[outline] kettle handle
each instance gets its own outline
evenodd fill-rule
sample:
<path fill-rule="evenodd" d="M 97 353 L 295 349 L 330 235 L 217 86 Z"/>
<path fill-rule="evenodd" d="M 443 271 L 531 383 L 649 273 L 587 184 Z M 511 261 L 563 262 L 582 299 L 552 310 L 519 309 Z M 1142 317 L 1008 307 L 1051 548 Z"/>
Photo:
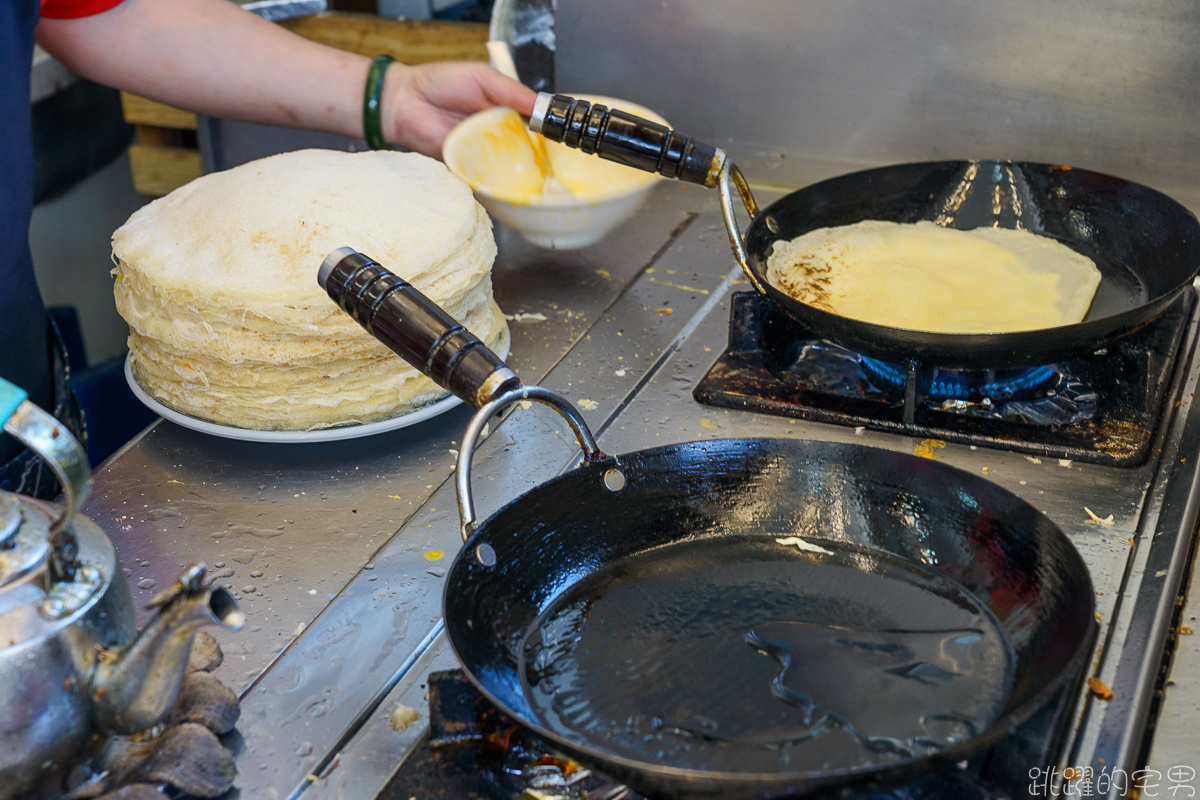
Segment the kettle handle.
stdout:
<path fill-rule="evenodd" d="M 77 439 L 55 418 L 28 400 L 27 392 L 0 377 L 0 418 L 4 430 L 16 438 L 45 461 L 62 484 L 65 501 L 63 512 L 50 528 L 49 541 L 52 552 L 50 571 L 51 583 L 71 579 L 77 565 L 78 546 L 70 527 L 72 520 L 89 495 L 92 487 L 92 477 L 86 453 Z"/>

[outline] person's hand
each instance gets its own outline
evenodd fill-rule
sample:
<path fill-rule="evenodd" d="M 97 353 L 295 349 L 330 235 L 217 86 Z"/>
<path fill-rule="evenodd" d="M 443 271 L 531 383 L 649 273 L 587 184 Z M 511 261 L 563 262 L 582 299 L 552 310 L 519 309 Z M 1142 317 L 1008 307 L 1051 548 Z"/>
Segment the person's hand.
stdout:
<path fill-rule="evenodd" d="M 395 63 L 389 66 L 384 81 L 381 108 L 383 134 L 386 141 L 440 159 L 444 139 L 461 120 L 473 113 L 497 105 L 509 106 L 526 117 L 531 114 L 536 93 L 518 82 L 506 77 L 483 63 L 445 62 L 414 66 Z"/>

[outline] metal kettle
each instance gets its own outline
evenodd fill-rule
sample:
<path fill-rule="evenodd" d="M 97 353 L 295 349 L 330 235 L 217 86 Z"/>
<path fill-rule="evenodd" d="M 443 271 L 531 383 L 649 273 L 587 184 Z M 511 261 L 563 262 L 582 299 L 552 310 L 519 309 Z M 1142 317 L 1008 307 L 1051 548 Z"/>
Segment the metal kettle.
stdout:
<path fill-rule="evenodd" d="M 6 800 L 34 787 L 45 775 L 63 770 L 91 732 L 128 734 L 148 729 L 158 723 L 175 704 L 196 629 L 210 623 L 238 630 L 245 618 L 234 597 L 222 587 L 204 586 L 204 564 L 192 565 L 172 587 L 151 602 L 158 610 L 151 622 L 138 634 L 130 592 L 111 541 L 96 524 L 77 513 L 90 491 L 92 479 L 83 447 L 57 420 L 27 400 L 24 391 L 0 378 L 0 421 L 5 429 L 48 462 L 64 487 L 65 505 L 59 507 L 0 490 L 0 800 Z"/>

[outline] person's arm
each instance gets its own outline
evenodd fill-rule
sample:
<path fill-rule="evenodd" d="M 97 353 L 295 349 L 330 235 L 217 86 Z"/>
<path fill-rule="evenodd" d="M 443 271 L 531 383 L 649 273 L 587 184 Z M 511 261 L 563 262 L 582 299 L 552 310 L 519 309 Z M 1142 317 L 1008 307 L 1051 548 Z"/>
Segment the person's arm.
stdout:
<path fill-rule="evenodd" d="M 39 43 L 66 66 L 91 80 L 209 116 L 325 131 L 350 136 L 363 137 L 362 104 L 369 59 L 310 42 L 225 0 L 125 0 L 107 12 L 74 19 L 41 19 L 37 33 Z M 384 139 L 439 158 L 444 137 L 461 118 L 491 105 L 508 105 L 528 116 L 535 93 L 480 63 L 441 63 L 411 67 L 393 63 L 385 76 L 381 109 Z"/>

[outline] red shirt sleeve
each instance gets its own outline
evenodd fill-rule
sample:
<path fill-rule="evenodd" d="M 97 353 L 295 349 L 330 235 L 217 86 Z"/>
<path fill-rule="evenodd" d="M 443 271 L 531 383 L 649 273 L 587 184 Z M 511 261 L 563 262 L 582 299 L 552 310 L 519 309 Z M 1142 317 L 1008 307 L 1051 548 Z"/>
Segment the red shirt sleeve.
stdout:
<path fill-rule="evenodd" d="M 41 0 L 40 16 L 44 18 L 65 19 L 89 16 L 109 10 L 119 4 L 123 0 Z"/>

